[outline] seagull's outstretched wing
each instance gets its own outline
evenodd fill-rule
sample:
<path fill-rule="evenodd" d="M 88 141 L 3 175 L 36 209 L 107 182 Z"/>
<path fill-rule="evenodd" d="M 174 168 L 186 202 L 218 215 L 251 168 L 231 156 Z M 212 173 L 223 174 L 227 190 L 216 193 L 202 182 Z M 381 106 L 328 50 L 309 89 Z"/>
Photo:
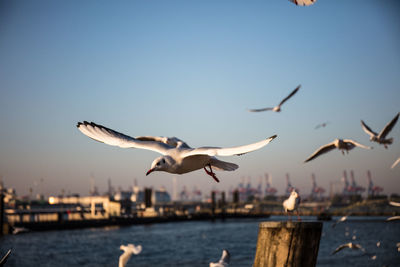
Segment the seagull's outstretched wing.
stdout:
<path fill-rule="evenodd" d="M 229 251 L 224 249 L 222 253 L 222 255 L 219 261 L 220 264 L 229 264 L 230 262 L 230 255 Z"/>
<path fill-rule="evenodd" d="M 288 0 L 291 2 L 297 5 L 306 6 L 308 6 L 314 4 L 315 1 L 316 3 L 316 0 Z"/>
<path fill-rule="evenodd" d="M 154 141 L 163 143 L 168 145 L 172 147 L 181 147 L 190 148 L 185 142 L 175 137 L 162 137 L 144 136 L 138 136 L 140 137 L 135 137 L 136 140 L 145 141 Z"/>
<path fill-rule="evenodd" d="M 371 136 L 369 137 L 377 136 L 378 134 L 373 131 L 365 124 L 363 120 L 361 120 L 361 125 L 364 131 L 369 135 Z"/>
<path fill-rule="evenodd" d="M 400 216 L 394 216 L 387 218 L 386 221 L 389 221 L 400 220 Z"/>
<path fill-rule="evenodd" d="M 372 149 L 372 147 L 366 146 L 356 142 L 356 141 L 349 139 L 343 139 L 344 142 L 354 144 L 352 145 L 356 146 L 366 149 Z"/>
<path fill-rule="evenodd" d="M 264 111 L 273 110 L 273 108 L 267 107 L 268 108 L 254 109 L 248 109 L 249 112 L 260 112 Z"/>
<path fill-rule="evenodd" d="M 335 143 L 334 142 L 327 144 L 323 146 L 322 146 L 318 149 L 308 158 L 304 161 L 304 163 L 308 162 L 312 160 L 320 155 L 321 155 L 330 151 L 336 148 Z"/>
<path fill-rule="evenodd" d="M 382 129 L 383 130 L 379 133 L 378 138 L 385 138 L 386 136 L 392 129 L 396 123 L 399 117 L 400 113 L 399 113 Z"/>
<path fill-rule="evenodd" d="M 345 243 L 347 244 L 343 244 L 336 248 L 335 251 L 332 252 L 332 256 L 333 255 L 346 248 L 349 248 L 349 244 L 351 243 Z"/>
<path fill-rule="evenodd" d="M 284 103 L 285 102 L 295 94 L 300 89 L 301 85 L 298 85 L 289 95 L 280 102 L 279 106 L 283 105 Z"/>
<path fill-rule="evenodd" d="M 11 253 L 11 249 L 9 249 L 5 255 L 0 259 L 0 266 L 6 265 L 5 264 L 8 258 Z"/>
<path fill-rule="evenodd" d="M 390 201 L 389 203 L 390 205 L 400 207 L 400 202 L 398 202 Z"/>
<path fill-rule="evenodd" d="M 127 246 L 123 245 L 119 246 L 121 247 L 119 248 L 125 252 L 119 257 L 119 267 L 125 267 L 126 264 L 132 255 L 133 254 L 137 255 L 138 254 L 142 251 L 142 246 L 140 245 L 136 246 L 132 244 L 128 244 Z"/>
<path fill-rule="evenodd" d="M 391 168 L 393 169 L 400 161 L 400 157 L 392 164 Z"/>
<path fill-rule="evenodd" d="M 149 150 L 154 151 L 160 153 L 164 155 L 168 149 L 172 148 L 171 146 L 165 143 L 158 141 L 154 137 L 152 141 L 148 138 L 144 140 L 136 139 L 103 126 L 90 122 L 85 121 L 83 123 L 78 121 L 77 127 L 82 133 L 95 140 L 109 145 L 118 146 L 124 148 L 136 148 Z"/>
<path fill-rule="evenodd" d="M 227 156 L 240 155 L 257 150 L 265 146 L 269 143 L 275 138 L 278 136 L 274 135 L 264 140 L 252 144 L 241 146 L 229 148 L 211 147 L 202 147 L 191 150 L 190 150 L 182 155 L 183 157 L 187 157 L 197 155 L 221 156 Z"/>

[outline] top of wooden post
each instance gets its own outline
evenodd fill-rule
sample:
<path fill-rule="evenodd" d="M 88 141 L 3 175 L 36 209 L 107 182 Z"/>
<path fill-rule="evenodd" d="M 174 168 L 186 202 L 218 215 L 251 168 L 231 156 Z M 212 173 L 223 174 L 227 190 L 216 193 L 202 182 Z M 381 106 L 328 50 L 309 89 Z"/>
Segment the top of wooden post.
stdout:
<path fill-rule="evenodd" d="M 268 221 L 266 222 L 262 222 L 259 224 L 259 228 L 322 228 L 323 223 L 321 222 L 305 222 L 299 221 L 301 222 L 295 221 Z"/>

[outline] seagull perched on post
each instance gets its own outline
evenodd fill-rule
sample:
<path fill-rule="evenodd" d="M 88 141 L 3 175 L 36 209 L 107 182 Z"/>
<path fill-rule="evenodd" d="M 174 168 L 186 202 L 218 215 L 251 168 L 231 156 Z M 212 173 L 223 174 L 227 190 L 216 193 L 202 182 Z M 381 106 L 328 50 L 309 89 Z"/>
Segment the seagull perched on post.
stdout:
<path fill-rule="evenodd" d="M 130 258 L 134 253 L 136 255 L 142 252 L 142 246 L 140 245 L 136 246 L 132 244 L 128 244 L 127 246 L 123 245 L 119 246 L 121 247 L 119 248 L 125 252 L 119 257 L 119 267 L 125 267 L 126 264 Z"/>
<path fill-rule="evenodd" d="M 191 148 L 186 143 L 175 137 L 161 137 L 143 136 L 134 138 L 97 124 L 84 121 L 77 124 L 78 129 L 84 134 L 93 139 L 109 145 L 118 146 L 124 148 L 139 148 L 154 151 L 163 155 L 157 158 L 152 162 L 151 167 L 146 174 L 147 175 L 155 171 L 163 171 L 175 174 L 182 174 L 204 168 L 205 172 L 213 178 L 216 182 L 220 182 L 211 168 L 213 167 L 218 170 L 232 171 L 238 168 L 236 164 L 219 160 L 215 156 L 227 156 L 240 155 L 257 150 L 265 146 L 274 139 L 277 135 L 272 136 L 259 142 L 247 145 L 229 148 L 209 147 Z M 206 167 L 210 168 L 207 171 Z"/>
<path fill-rule="evenodd" d="M 366 149 L 372 149 L 372 147 L 365 146 L 354 141 L 349 139 L 335 139 L 334 141 L 323 146 L 322 146 L 318 149 L 308 158 L 303 162 L 305 163 L 312 160 L 317 157 L 332 150 L 336 148 L 340 150 L 342 150 L 341 151 L 343 155 L 345 150 L 347 152 L 357 146 Z"/>
<path fill-rule="evenodd" d="M 365 124 L 363 120 L 361 120 L 361 125 L 364 131 L 369 135 L 370 135 L 370 140 L 371 142 L 375 142 L 379 144 L 383 144 L 386 149 L 388 148 L 388 145 L 392 144 L 394 138 L 390 138 L 386 139 L 387 134 L 390 132 L 396 123 L 399 117 L 400 113 L 399 113 L 381 130 L 382 131 L 378 134 L 373 131 Z"/>
<path fill-rule="evenodd" d="M 229 265 L 230 259 L 230 254 L 228 250 L 224 249 L 222 253 L 222 255 L 219 261 L 216 263 L 211 262 L 209 265 L 209 267 L 225 267 Z"/>
<path fill-rule="evenodd" d="M 280 112 L 281 110 L 281 106 L 290 98 L 300 89 L 301 85 L 299 85 L 285 98 L 280 102 L 278 106 L 272 107 L 263 108 L 259 109 L 248 109 L 248 111 L 253 112 L 259 112 L 271 110 L 275 112 Z"/>
<path fill-rule="evenodd" d="M 296 191 L 294 190 L 293 189 L 288 199 L 286 199 L 283 203 L 284 211 L 288 214 L 289 218 L 290 221 L 291 219 L 290 211 L 291 212 L 296 211 L 297 215 L 299 221 L 301 221 L 301 217 L 300 219 L 298 208 L 301 201 L 300 197 Z"/>

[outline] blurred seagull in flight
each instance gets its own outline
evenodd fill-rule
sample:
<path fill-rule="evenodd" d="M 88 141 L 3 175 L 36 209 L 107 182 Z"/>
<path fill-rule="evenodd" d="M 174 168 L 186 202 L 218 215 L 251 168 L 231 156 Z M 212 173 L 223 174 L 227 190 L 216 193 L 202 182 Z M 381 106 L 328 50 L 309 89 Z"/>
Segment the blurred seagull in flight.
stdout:
<path fill-rule="evenodd" d="M 332 224 L 332 228 L 336 228 L 334 227 L 339 223 L 346 221 L 349 215 L 344 215 L 346 216 L 343 216 L 335 222 Z"/>
<path fill-rule="evenodd" d="M 393 169 L 400 161 L 400 157 L 392 164 L 391 168 Z"/>
<path fill-rule="evenodd" d="M 327 126 L 328 123 L 329 125 L 329 122 L 323 122 L 325 123 L 318 124 L 315 128 L 315 129 L 319 129 L 319 128 L 323 127 L 323 128 Z"/>
<path fill-rule="evenodd" d="M 229 265 L 230 259 L 230 255 L 229 251 L 224 249 L 222 253 L 222 255 L 219 261 L 216 263 L 211 262 L 209 265 L 209 267 L 225 267 Z"/>
<path fill-rule="evenodd" d="M 332 150 L 336 148 L 342 151 L 343 155 L 345 150 L 347 152 L 355 147 L 360 147 L 366 149 L 372 149 L 372 147 L 365 146 L 354 141 L 349 139 L 335 139 L 334 141 L 321 147 L 314 152 L 309 158 L 304 161 L 304 163 L 308 162 L 319 156 Z"/>
<path fill-rule="evenodd" d="M 297 5 L 304 6 L 308 6 L 313 4 L 317 1 L 315 0 L 288 0 L 291 2 Z"/>
<path fill-rule="evenodd" d="M 400 216 L 394 216 L 387 218 L 386 221 L 389 221 L 400 220 Z"/>
<path fill-rule="evenodd" d="M 83 122 L 78 122 L 77 127 L 82 133 L 95 140 L 109 145 L 118 146 L 124 148 L 137 148 L 150 150 L 163 154 L 152 162 L 151 167 L 146 174 L 147 175 L 155 171 L 163 171 L 175 174 L 183 174 L 203 168 L 207 174 L 211 176 L 216 182 L 220 182 L 211 168 L 218 170 L 232 171 L 238 168 L 236 164 L 219 160 L 214 156 L 227 156 L 240 155 L 257 150 L 265 146 L 278 136 L 274 135 L 259 142 L 247 145 L 229 148 L 209 147 L 191 148 L 184 142 L 177 138 L 144 136 L 134 138 L 97 124 L 85 121 Z M 210 168 L 207 171 L 206 167 Z"/>
<path fill-rule="evenodd" d="M 283 203 L 284 211 L 288 214 L 289 218 L 290 222 L 291 221 L 291 217 L 290 212 L 296 211 L 298 219 L 298 221 L 301 221 L 301 217 L 300 219 L 298 208 L 301 201 L 300 197 L 296 191 L 294 190 L 293 189 L 288 199 L 286 199 Z"/>
<path fill-rule="evenodd" d="M 400 202 L 398 202 L 390 201 L 389 203 L 390 205 L 400 207 Z"/>
<path fill-rule="evenodd" d="M 355 243 L 349 242 L 350 243 L 343 244 L 336 248 L 336 250 L 332 252 L 332 256 L 333 255 L 346 248 L 348 248 L 354 250 L 360 250 L 364 252 L 364 253 L 366 252 L 364 248 L 360 245 Z"/>
<path fill-rule="evenodd" d="M 281 110 L 281 106 L 290 98 L 300 89 L 301 85 L 299 85 L 285 98 L 280 102 L 278 106 L 272 107 L 263 108 L 259 109 L 248 109 L 248 111 L 253 112 L 259 112 L 271 110 L 275 112 L 280 112 Z"/>
<path fill-rule="evenodd" d="M 132 244 L 128 244 L 127 246 L 123 245 L 119 246 L 121 247 L 119 248 L 125 252 L 119 257 L 119 267 L 125 267 L 126 264 L 130 258 L 134 253 L 136 255 L 142 252 L 142 246 L 140 245 L 136 246 Z"/>
<path fill-rule="evenodd" d="M 363 120 L 361 120 L 361 125 L 364 131 L 369 135 L 370 135 L 370 140 L 371 142 L 375 142 L 379 144 L 383 144 L 386 149 L 388 148 L 388 145 L 392 144 L 393 140 L 393 138 L 386 139 L 387 134 L 390 132 L 396 123 L 399 117 L 400 113 L 399 113 L 381 130 L 382 131 L 378 134 L 373 131 L 367 126 Z"/>

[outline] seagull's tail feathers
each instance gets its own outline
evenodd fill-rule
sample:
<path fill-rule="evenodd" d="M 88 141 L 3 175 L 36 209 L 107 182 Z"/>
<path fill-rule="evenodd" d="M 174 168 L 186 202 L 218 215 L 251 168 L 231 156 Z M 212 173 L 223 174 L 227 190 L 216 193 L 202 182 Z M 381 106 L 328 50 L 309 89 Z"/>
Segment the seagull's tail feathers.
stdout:
<path fill-rule="evenodd" d="M 212 167 L 216 170 L 232 171 L 236 170 L 239 166 L 236 164 L 219 160 L 215 158 L 212 158 L 210 163 Z"/>

